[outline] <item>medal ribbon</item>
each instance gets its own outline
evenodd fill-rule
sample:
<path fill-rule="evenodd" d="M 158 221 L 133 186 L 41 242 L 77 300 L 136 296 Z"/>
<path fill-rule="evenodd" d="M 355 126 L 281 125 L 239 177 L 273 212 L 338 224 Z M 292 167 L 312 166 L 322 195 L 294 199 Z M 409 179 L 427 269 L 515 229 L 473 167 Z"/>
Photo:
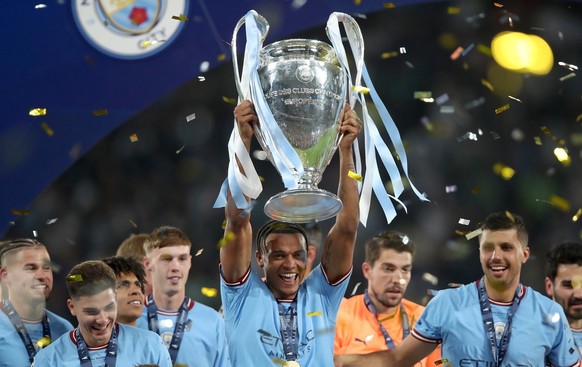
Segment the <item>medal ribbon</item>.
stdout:
<path fill-rule="evenodd" d="M 281 333 L 285 357 L 286 361 L 293 361 L 297 360 L 299 339 L 298 336 L 297 311 L 297 302 L 294 301 L 286 312 L 282 304 L 278 303 L 280 323 L 281 323 Z"/>
<path fill-rule="evenodd" d="M 29 357 L 29 361 L 32 362 L 36 353 L 36 349 L 33 344 L 31 339 L 20 317 L 9 300 L 5 299 L 0 304 L 0 308 L 8 317 L 18 333 L 27 351 Z M 42 319 L 43 337 L 47 339 L 47 340 L 51 340 L 50 328 L 47 317 L 46 312 L 45 312 Z"/>
<path fill-rule="evenodd" d="M 381 330 L 384 336 L 386 344 L 389 349 L 395 349 L 395 344 L 393 340 L 378 318 L 377 312 L 369 296 L 367 288 L 364 293 L 364 302 L 366 306 L 374 315 L 374 316 L 378 321 Z M 400 311 L 402 319 L 402 324 L 403 334 L 402 341 L 408 336 L 410 332 L 410 328 L 408 318 L 404 306 L 400 303 Z"/>
<path fill-rule="evenodd" d="M 517 287 L 511 307 L 508 314 L 508 320 L 498 348 L 495 335 L 494 321 L 488 296 L 484 284 L 484 278 L 481 278 L 481 280 L 477 282 L 481 312 L 486 333 L 494 359 L 496 367 L 500 366 L 506 354 L 511 335 L 511 330 L 512 320 L 519 306 L 522 287 L 521 282 Z"/>
<path fill-rule="evenodd" d="M 92 367 L 92 363 L 89 354 L 88 347 L 82 336 L 82 335 L 77 327 L 75 330 L 75 336 L 77 344 L 77 350 L 81 366 L 82 367 Z M 116 367 L 117 347 L 117 335 L 116 326 L 113 326 L 111 336 L 107 347 L 105 361 L 105 367 Z"/>
<path fill-rule="evenodd" d="M 190 298 L 185 297 L 182 305 L 180 308 L 173 334 L 169 348 L 169 353 L 173 364 L 175 364 L 176 360 L 183 337 L 188 314 L 188 306 L 190 302 Z M 152 295 L 149 295 L 147 308 L 148 326 L 150 330 L 160 335 L 157 314 L 157 308 Z"/>

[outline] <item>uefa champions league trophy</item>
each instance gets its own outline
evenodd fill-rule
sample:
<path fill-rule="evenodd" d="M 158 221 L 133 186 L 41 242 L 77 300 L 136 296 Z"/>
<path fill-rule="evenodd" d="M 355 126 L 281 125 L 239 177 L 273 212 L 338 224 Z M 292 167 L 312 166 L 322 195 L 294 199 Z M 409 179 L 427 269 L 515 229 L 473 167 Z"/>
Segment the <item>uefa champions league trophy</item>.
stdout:
<path fill-rule="evenodd" d="M 271 197 L 264 206 L 265 214 L 275 220 L 300 223 L 325 220 L 339 214 L 343 205 L 337 195 L 317 187 L 338 146 L 339 140 L 339 118 L 345 103 L 348 86 L 347 74 L 340 64 L 332 46 L 319 40 L 301 39 L 287 39 L 270 44 L 260 49 L 257 68 L 262 96 L 276 124 L 275 129 L 269 127 L 257 106 L 256 93 L 252 94 L 250 98 L 255 105 L 260 123 L 255 125 L 255 136 L 271 162 L 280 170 L 278 164 L 286 164 L 290 154 L 281 151 L 280 143 L 274 137 L 278 129 L 299 159 L 303 167 L 303 173 L 295 168 L 290 170 L 297 184 L 296 188 L 290 188 Z M 231 45 L 236 83 L 240 99 L 246 99 L 241 86 L 236 48 L 236 36 L 240 27 L 246 22 L 243 16 L 235 28 Z M 261 35 L 261 44 L 266 37 L 269 27 L 267 21 L 261 16 L 255 13 L 255 19 Z"/>

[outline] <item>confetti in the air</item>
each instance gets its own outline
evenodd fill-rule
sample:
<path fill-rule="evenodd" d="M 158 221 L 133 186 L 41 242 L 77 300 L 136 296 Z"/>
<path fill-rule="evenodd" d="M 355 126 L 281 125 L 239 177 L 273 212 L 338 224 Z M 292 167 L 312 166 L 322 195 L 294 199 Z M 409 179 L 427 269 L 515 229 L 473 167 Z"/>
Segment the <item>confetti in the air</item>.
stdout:
<path fill-rule="evenodd" d="M 46 225 L 50 225 L 53 224 L 58 221 L 58 218 L 54 218 L 50 219 L 46 221 Z"/>
<path fill-rule="evenodd" d="M 503 4 L 501 4 L 496 2 L 492 3 L 495 4 L 493 5 L 500 8 L 503 7 Z"/>
<path fill-rule="evenodd" d="M 414 66 L 411 62 L 407 61 L 405 63 L 409 68 L 413 69 L 414 67 Z"/>
<path fill-rule="evenodd" d="M 188 20 L 188 18 L 183 14 L 178 15 L 180 16 L 172 16 L 171 19 L 180 21 L 185 22 L 189 21 Z"/>
<path fill-rule="evenodd" d="M 12 208 L 11 213 L 15 215 L 22 216 L 29 215 L 30 213 L 30 211 L 29 210 L 13 209 Z"/>
<path fill-rule="evenodd" d="M 349 177 L 357 181 L 362 181 L 362 177 L 361 175 L 356 173 L 352 171 L 349 171 L 348 174 Z"/>
<path fill-rule="evenodd" d="M 452 52 L 454 53 L 451 53 L 450 58 L 451 60 L 455 60 L 459 58 L 463 52 L 463 47 L 459 46 Z"/>
<path fill-rule="evenodd" d="M 450 15 L 456 14 L 460 14 L 461 10 L 459 7 L 448 7 L 447 9 L 447 13 Z"/>
<path fill-rule="evenodd" d="M 405 54 L 406 52 L 406 48 L 404 47 L 400 47 L 400 52 L 401 54 Z"/>
<path fill-rule="evenodd" d="M 539 136 L 535 136 L 534 139 L 534 143 L 539 146 L 543 145 L 542 144 L 542 141 L 540 137 Z"/>
<path fill-rule="evenodd" d="M 228 243 L 236 238 L 236 236 L 233 232 L 227 231 L 221 240 L 219 242 L 217 247 L 220 249 L 227 245 Z"/>
<path fill-rule="evenodd" d="M 396 4 L 394 3 L 389 2 L 391 3 L 385 3 L 384 2 L 383 7 L 388 9 L 391 8 L 395 8 L 396 6 Z"/>
<path fill-rule="evenodd" d="M 490 47 L 487 46 L 482 44 L 478 44 L 477 46 L 477 50 L 481 53 L 487 56 L 492 56 L 491 50 Z"/>
<path fill-rule="evenodd" d="M 438 283 L 438 278 L 434 275 L 427 272 L 426 272 L 422 275 L 422 279 L 427 282 L 433 285 L 437 285 Z"/>
<path fill-rule="evenodd" d="M 447 114 L 451 114 L 455 113 L 455 107 L 453 106 L 440 106 L 440 113 Z"/>
<path fill-rule="evenodd" d="M 198 256 L 202 254 L 204 250 L 202 247 L 201 249 L 197 250 L 197 251 L 195 255 L 196 256 Z"/>
<path fill-rule="evenodd" d="M 424 100 L 425 99 L 432 98 L 432 92 L 430 91 L 414 91 L 413 98 L 416 99 Z"/>
<path fill-rule="evenodd" d="M 101 110 L 97 110 L 93 111 L 93 115 L 95 116 L 99 116 L 108 115 L 108 110 L 106 109 L 99 109 Z"/>
<path fill-rule="evenodd" d="M 54 134 L 54 132 L 46 122 L 44 122 L 40 125 L 48 136 L 53 136 Z"/>
<path fill-rule="evenodd" d="M 505 180 L 509 180 L 513 177 L 515 173 L 514 169 L 502 163 L 498 162 L 494 164 L 493 169 L 494 172 Z"/>
<path fill-rule="evenodd" d="M 185 147 L 185 145 L 183 145 L 177 150 L 176 151 L 175 153 L 177 154 L 180 154 Z"/>
<path fill-rule="evenodd" d="M 462 218 L 460 218 L 458 222 L 459 224 L 464 225 L 468 225 L 470 224 L 470 220 Z"/>
<path fill-rule="evenodd" d="M 572 218 L 573 223 L 574 222 L 577 222 L 579 220 L 582 215 L 582 208 L 580 208 Z"/>
<path fill-rule="evenodd" d="M 186 121 L 189 122 L 195 119 L 196 119 L 196 113 L 193 113 L 191 114 L 186 117 Z"/>
<path fill-rule="evenodd" d="M 132 226 L 132 227 L 137 228 L 138 226 L 134 221 L 130 219 L 129 222 Z"/>
<path fill-rule="evenodd" d="M 457 190 L 457 185 L 450 185 L 445 187 L 445 192 L 448 193 L 456 192 Z"/>
<path fill-rule="evenodd" d="M 51 342 L 51 338 L 49 337 L 44 337 L 44 336 L 38 340 L 36 344 L 37 344 L 38 347 L 43 348 L 50 344 Z"/>
<path fill-rule="evenodd" d="M 566 80 L 570 79 L 576 76 L 576 74 L 572 72 L 573 73 L 570 73 L 560 78 L 559 79 L 560 82 L 562 82 Z"/>
<path fill-rule="evenodd" d="M 543 316 L 543 324 L 551 327 L 552 328 L 556 328 L 557 324 L 560 320 L 560 314 L 558 313 L 551 313 Z"/>
<path fill-rule="evenodd" d="M 222 96 L 222 100 L 227 103 L 234 105 L 238 104 L 237 103 L 237 100 L 234 98 L 229 98 L 225 96 Z"/>
<path fill-rule="evenodd" d="M 553 206 L 560 210 L 564 212 L 568 212 L 570 209 L 570 204 L 566 199 L 561 197 L 557 195 L 551 195 L 549 201 Z"/>
<path fill-rule="evenodd" d="M 201 292 L 203 295 L 210 298 L 215 297 L 218 295 L 218 292 L 216 288 L 202 287 Z"/>
<path fill-rule="evenodd" d="M 79 282 L 83 281 L 83 279 L 82 275 L 78 274 L 74 274 L 76 275 L 70 275 L 66 277 L 66 280 L 69 282 Z"/>
<path fill-rule="evenodd" d="M 352 90 L 358 93 L 362 93 L 366 94 L 369 93 L 370 89 L 366 87 L 360 86 L 353 86 Z"/>
<path fill-rule="evenodd" d="M 492 92 L 494 91 L 494 87 L 493 86 L 488 80 L 482 79 L 481 81 L 482 85 L 484 85 L 486 87 Z"/>
<path fill-rule="evenodd" d="M 204 61 L 200 64 L 199 71 L 203 73 L 207 71 L 208 71 L 210 64 L 208 61 Z"/>
<path fill-rule="evenodd" d="M 508 104 L 506 104 L 500 107 L 495 109 L 495 113 L 498 114 L 499 114 L 509 109 L 510 107 L 510 105 Z"/>
<path fill-rule="evenodd" d="M 135 134 L 130 135 L 130 137 L 129 138 L 132 143 L 137 142 L 139 140 L 138 135 L 134 133 Z"/>
<path fill-rule="evenodd" d="M 203 76 L 198 76 L 198 81 L 203 82 L 201 81 L 205 81 L 205 77 Z"/>
<path fill-rule="evenodd" d="M 578 67 L 576 65 L 564 63 L 565 62 L 558 62 L 558 65 L 563 67 L 571 71 L 578 70 Z"/>
<path fill-rule="evenodd" d="M 479 106 L 484 104 L 485 103 L 485 99 L 484 97 L 480 97 L 479 99 L 471 101 L 465 104 L 465 108 L 468 110 Z"/>
<path fill-rule="evenodd" d="M 461 55 L 464 57 L 465 56 L 474 49 L 474 44 L 470 44 L 466 49 L 464 49 Z"/>
<path fill-rule="evenodd" d="M 490 133 L 494 140 L 498 140 L 502 138 L 501 137 L 498 133 L 494 131 L 490 131 Z"/>
<path fill-rule="evenodd" d="M 569 166 L 572 162 L 571 158 L 568 153 L 567 150 L 561 147 L 558 147 L 554 149 L 554 154 L 560 163 L 561 163 L 565 166 Z"/>
<path fill-rule="evenodd" d="M 43 3 L 35 5 L 35 9 L 42 9 L 47 7 L 47 5 L 45 4 L 41 4 Z"/>
<path fill-rule="evenodd" d="M 441 105 L 446 102 L 449 101 L 449 97 L 447 93 L 445 93 L 440 96 L 436 98 L 435 103 L 436 101 L 437 105 Z"/>
<path fill-rule="evenodd" d="M 391 52 L 384 52 L 381 54 L 381 58 L 384 59 L 386 59 L 398 56 L 398 52 L 393 51 Z"/>
<path fill-rule="evenodd" d="M 354 287 L 354 288 L 351 293 L 351 296 L 355 295 L 358 289 L 361 284 L 361 282 L 358 282 Z"/>
<path fill-rule="evenodd" d="M 42 116 L 46 115 L 47 111 L 47 109 L 45 108 L 32 108 L 34 109 L 30 109 L 29 114 L 31 116 Z"/>
<path fill-rule="evenodd" d="M 217 60 L 219 61 L 222 61 L 226 59 L 226 55 L 223 53 L 224 54 L 220 54 L 217 56 Z"/>
<path fill-rule="evenodd" d="M 323 316 L 323 312 L 319 311 L 314 311 L 312 312 L 308 312 L 307 315 L 308 317 L 319 316 Z"/>
<path fill-rule="evenodd" d="M 34 237 L 36 237 L 34 238 L 38 237 L 38 234 L 36 230 L 33 230 L 32 232 Z"/>
<path fill-rule="evenodd" d="M 482 232 L 482 231 L 479 227 L 479 229 L 473 231 L 466 234 L 465 237 L 468 240 L 470 240 L 475 237 L 479 236 Z"/>

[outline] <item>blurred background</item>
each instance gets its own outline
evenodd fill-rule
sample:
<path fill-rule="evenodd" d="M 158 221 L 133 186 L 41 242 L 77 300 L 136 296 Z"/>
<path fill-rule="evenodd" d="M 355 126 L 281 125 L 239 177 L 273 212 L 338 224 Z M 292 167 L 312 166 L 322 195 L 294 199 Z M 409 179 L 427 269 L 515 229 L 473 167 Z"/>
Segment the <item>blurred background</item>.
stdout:
<path fill-rule="evenodd" d="M 524 216 L 530 231 L 531 258 L 523 270 L 522 281 L 543 293 L 543 262 L 546 249 L 562 240 L 581 240 L 582 190 L 582 86 L 578 74 L 582 56 L 582 11 L 580 1 L 339 1 L 309 0 L 231 1 L 162 1 L 161 15 L 151 32 L 131 40 L 134 50 L 107 48 L 116 41 L 106 40 L 102 46 L 93 34 L 98 17 L 88 15 L 85 6 L 93 1 L 8 1 L 0 5 L 9 18 L 3 24 L 7 37 L 0 45 L 2 123 L 0 127 L 0 223 L 4 238 L 35 237 L 47 245 L 58 271 L 48 307 L 66 317 L 64 276 L 77 262 L 113 255 L 120 243 L 132 233 L 149 232 L 161 224 L 182 228 L 193 241 L 193 257 L 187 293 L 196 300 L 219 309 L 221 296 L 202 292 L 203 287 L 219 289 L 217 246 L 222 235 L 223 211 L 212 207 L 228 168 L 227 142 L 233 126 L 233 111 L 237 98 L 229 45 L 236 22 L 252 8 L 265 17 L 272 27 L 265 44 L 288 38 L 310 38 L 328 41 L 324 25 L 333 10 L 348 13 L 359 22 L 365 42 L 365 62 L 374 85 L 399 129 L 407 151 L 411 181 L 431 202 L 420 202 L 408 188 L 401 197 L 408 210 L 398 207 L 398 217 L 389 224 L 374 197 L 368 222 L 359 229 L 353 273 L 347 295 L 363 292 L 365 285 L 361 272 L 365 240 L 385 229 L 405 231 L 418 247 L 408 298 L 425 303 L 428 289 L 443 289 L 450 283 L 468 283 L 481 276 L 477 239 L 466 238 L 490 212 L 506 210 Z M 280 176 L 268 161 L 254 160 L 265 187 L 251 214 L 255 229 L 268 219 L 261 210 L 268 198 L 284 189 Z M 335 192 L 337 185 L 337 156 L 326 169 L 320 188 Z M 494 36 L 507 31 L 521 32 L 521 38 L 491 53 Z M 238 50 L 244 50 L 244 30 L 239 33 Z M 333 219 L 320 223 L 326 234 L 333 223 Z"/>

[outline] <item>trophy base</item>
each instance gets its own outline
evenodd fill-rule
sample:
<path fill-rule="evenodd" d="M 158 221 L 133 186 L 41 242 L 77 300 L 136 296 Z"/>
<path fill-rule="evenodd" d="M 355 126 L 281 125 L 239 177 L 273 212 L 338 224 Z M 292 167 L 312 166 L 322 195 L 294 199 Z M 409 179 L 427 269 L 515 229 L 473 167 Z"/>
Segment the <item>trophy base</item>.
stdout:
<path fill-rule="evenodd" d="M 273 196 L 265 204 L 264 211 L 266 215 L 275 220 L 291 223 L 308 223 L 314 221 L 320 221 L 334 217 L 341 211 L 343 205 L 340 199 L 332 193 L 321 189 L 290 189 Z"/>

